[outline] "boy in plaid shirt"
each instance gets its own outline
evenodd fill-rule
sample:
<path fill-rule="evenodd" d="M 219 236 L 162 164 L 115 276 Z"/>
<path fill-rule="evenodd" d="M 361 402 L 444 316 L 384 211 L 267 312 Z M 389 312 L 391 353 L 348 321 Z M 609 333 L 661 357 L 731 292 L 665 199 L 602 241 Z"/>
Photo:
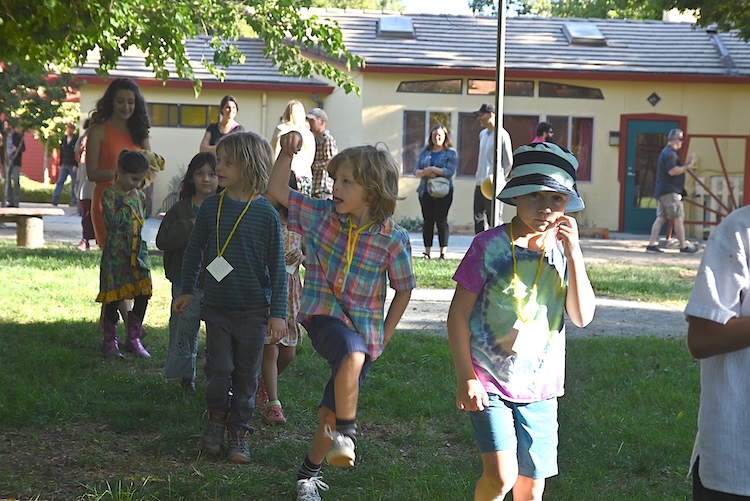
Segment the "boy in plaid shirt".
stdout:
<path fill-rule="evenodd" d="M 319 407 L 319 423 L 310 449 L 298 473 L 297 499 L 320 499 L 318 488 L 327 490 L 328 486 L 321 480 L 320 471 L 323 460 L 339 468 L 354 467 L 357 434 L 356 417 L 359 389 L 373 361 L 382 354 L 408 304 L 412 290 L 416 285 L 411 264 L 411 251 L 408 232 L 396 224 L 392 216 L 398 196 L 399 168 L 389 153 L 370 146 L 348 148 L 333 158 L 328 167 L 334 183 L 332 200 L 316 200 L 289 189 L 288 182 L 292 157 L 301 148 L 300 134 L 292 132 L 281 137 L 282 149 L 272 172 L 266 197 L 289 208 L 288 228 L 304 235 L 307 260 L 302 302 L 298 319 L 307 330 L 314 349 L 330 363 L 332 372 Z M 396 292 L 386 316 L 384 310 L 387 281 Z"/>

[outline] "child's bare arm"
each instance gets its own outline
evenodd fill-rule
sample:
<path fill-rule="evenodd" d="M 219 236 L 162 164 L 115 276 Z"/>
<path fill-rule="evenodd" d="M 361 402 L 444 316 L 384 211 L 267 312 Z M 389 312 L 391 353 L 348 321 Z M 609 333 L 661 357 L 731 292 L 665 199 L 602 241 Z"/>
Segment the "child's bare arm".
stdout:
<path fill-rule="evenodd" d="M 690 354 L 696 359 L 703 359 L 713 356 L 739 351 L 750 347 L 750 316 L 733 317 L 724 324 L 697 317 L 688 316 L 687 344 Z"/>
<path fill-rule="evenodd" d="M 281 150 L 275 162 L 270 176 L 267 190 L 264 196 L 273 204 L 280 204 L 287 208 L 290 189 L 289 182 L 292 158 L 301 149 L 302 143 L 302 135 L 295 131 L 292 131 L 280 137 L 279 142 L 281 146 Z"/>
<path fill-rule="evenodd" d="M 569 216 L 563 216 L 557 221 L 558 225 L 556 229 L 558 239 L 562 242 L 565 255 L 568 262 L 568 287 L 566 299 L 566 310 L 571 321 L 578 327 L 585 327 L 593 320 L 595 309 L 595 295 L 586 271 L 583 256 L 580 245 L 576 219 Z"/>
<path fill-rule="evenodd" d="M 471 292 L 462 286 L 458 284 L 449 310 L 447 326 L 449 342 L 455 369 L 457 385 L 456 404 L 459 409 L 469 411 L 482 411 L 488 404 L 488 396 L 483 386 L 476 376 L 471 357 L 469 320 L 478 295 Z"/>
<path fill-rule="evenodd" d="M 411 294 L 411 290 L 410 290 L 396 292 L 390 306 L 384 322 L 384 344 L 387 345 L 394 333 L 397 325 L 401 318 L 409 302 Z"/>

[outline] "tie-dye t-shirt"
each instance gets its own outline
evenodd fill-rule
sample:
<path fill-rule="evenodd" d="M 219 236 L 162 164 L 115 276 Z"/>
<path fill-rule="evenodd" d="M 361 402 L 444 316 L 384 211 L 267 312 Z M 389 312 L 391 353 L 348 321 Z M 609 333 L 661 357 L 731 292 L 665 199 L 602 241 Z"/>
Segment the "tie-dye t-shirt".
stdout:
<path fill-rule="evenodd" d="M 548 245 L 544 253 L 520 247 L 515 248 L 517 280 L 514 288 L 513 256 L 507 224 L 477 234 L 453 277 L 457 283 L 478 296 L 470 318 L 471 350 L 475 372 L 488 393 L 498 394 L 506 400 L 519 403 L 535 402 L 562 395 L 564 390 L 565 350 L 564 315 L 567 284 L 567 261 L 559 245 Z M 519 309 L 516 290 L 520 299 L 523 322 L 519 320 Z M 531 289 L 538 274 L 536 294 Z"/>

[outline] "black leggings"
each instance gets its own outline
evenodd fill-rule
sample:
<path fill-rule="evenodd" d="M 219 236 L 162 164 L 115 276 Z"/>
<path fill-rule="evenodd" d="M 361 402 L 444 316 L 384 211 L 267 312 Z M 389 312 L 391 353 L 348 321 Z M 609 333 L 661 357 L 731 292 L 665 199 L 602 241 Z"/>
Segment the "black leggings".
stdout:
<path fill-rule="evenodd" d="M 425 247 L 432 247 L 434 234 L 434 227 L 437 226 L 439 244 L 441 248 L 448 246 L 449 236 L 448 212 L 453 200 L 453 189 L 445 197 L 439 198 L 434 198 L 426 192 L 419 198 L 424 221 L 423 230 L 423 242 Z"/>
<path fill-rule="evenodd" d="M 149 296 L 141 295 L 135 297 L 132 312 L 141 322 L 143 322 L 148 304 L 149 300 Z M 118 322 L 119 318 L 119 309 L 118 309 L 120 302 L 113 302 L 104 304 L 104 318 L 115 324 Z"/>

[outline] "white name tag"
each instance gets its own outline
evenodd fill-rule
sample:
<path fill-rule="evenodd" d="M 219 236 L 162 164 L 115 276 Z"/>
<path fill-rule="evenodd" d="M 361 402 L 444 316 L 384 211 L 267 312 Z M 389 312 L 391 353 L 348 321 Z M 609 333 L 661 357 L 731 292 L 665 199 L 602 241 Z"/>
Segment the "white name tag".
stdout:
<path fill-rule="evenodd" d="M 541 356 L 549 338 L 549 332 L 548 327 L 545 322 L 533 320 L 522 322 L 519 318 L 512 327 L 518 331 L 517 335 L 512 347 L 512 350 L 524 358 Z"/>
<path fill-rule="evenodd" d="M 217 282 L 221 282 L 233 269 L 233 268 L 223 256 L 217 256 L 205 269 L 215 278 Z"/>

